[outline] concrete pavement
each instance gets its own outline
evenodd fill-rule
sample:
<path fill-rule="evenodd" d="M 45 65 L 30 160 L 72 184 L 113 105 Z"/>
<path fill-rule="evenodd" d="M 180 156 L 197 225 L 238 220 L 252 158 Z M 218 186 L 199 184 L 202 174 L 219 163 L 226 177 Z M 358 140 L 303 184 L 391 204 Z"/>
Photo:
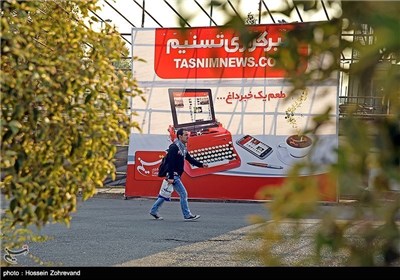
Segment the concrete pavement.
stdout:
<path fill-rule="evenodd" d="M 261 262 L 253 260 L 244 254 L 247 251 L 254 251 L 262 246 L 261 241 L 249 238 L 250 234 L 255 232 L 261 225 L 250 225 L 231 231 L 208 240 L 187 245 L 180 246 L 145 257 L 117 264 L 118 267 L 146 267 L 150 266 L 161 267 L 250 267 L 264 266 Z M 283 266 L 341 266 L 346 256 L 347 252 L 339 252 L 333 255 L 327 252 L 323 252 L 321 258 L 320 263 L 316 263 L 312 258 L 314 247 L 314 237 L 320 219 L 304 219 L 300 221 L 286 221 L 280 224 L 278 229 L 284 237 L 283 241 L 275 244 L 272 250 L 274 256 L 279 256 Z M 105 195 L 110 197 L 123 196 L 125 189 L 112 188 L 104 190 L 99 190 L 99 195 Z M 349 237 L 358 240 L 357 233 L 358 228 L 363 226 L 363 222 L 355 224 L 349 231 Z M 350 199 L 342 199 L 339 203 L 342 205 L 350 205 L 355 201 Z M 297 239 L 293 238 L 296 232 L 300 232 L 301 237 Z M 395 266 L 400 266 L 400 262 L 396 262 Z M 398 223 L 399 228 L 400 230 L 400 221 Z M 165 221 L 156 221 L 162 223 Z"/>
<path fill-rule="evenodd" d="M 78 205 L 78 212 L 74 213 L 70 229 L 58 224 L 50 224 L 44 228 L 41 233 L 52 238 L 43 243 L 29 243 L 29 252 L 43 260 L 42 264 L 33 263 L 27 256 L 18 256 L 18 266 L 40 266 L 117 267 L 253 267 L 262 266 L 262 263 L 243 255 L 243 251 L 253 251 L 262 248 L 259 240 L 249 239 L 249 234 L 258 230 L 261 225 L 249 225 L 248 216 L 254 214 L 263 216 L 266 220 L 270 219 L 268 210 L 264 208 L 264 203 L 250 203 L 191 201 L 190 206 L 193 212 L 202 216 L 199 220 L 190 222 L 183 221 L 178 201 L 164 203 L 161 213 L 165 219 L 161 221 L 154 220 L 148 212 L 155 199 L 140 198 L 124 199 L 124 188 L 111 187 L 99 189 L 97 194 L 91 199 Z M 273 255 L 281 257 L 283 266 L 341 266 L 346 253 L 342 251 L 334 254 L 323 252 L 321 264 L 310 259 L 314 245 L 313 237 L 320 221 L 317 215 L 337 208 L 336 204 L 319 205 L 319 213 L 312 217 L 302 220 L 297 224 L 293 221 L 286 221 L 279 225 L 278 229 L 284 238 L 272 248 Z M 354 208 L 351 201 L 341 201 L 339 207 L 344 210 L 339 219 L 345 220 L 351 218 Z M 358 243 L 357 228 L 363 226 L 363 222 L 358 222 L 348 232 L 346 236 Z M 300 232 L 300 238 L 292 238 L 296 232 Z"/>

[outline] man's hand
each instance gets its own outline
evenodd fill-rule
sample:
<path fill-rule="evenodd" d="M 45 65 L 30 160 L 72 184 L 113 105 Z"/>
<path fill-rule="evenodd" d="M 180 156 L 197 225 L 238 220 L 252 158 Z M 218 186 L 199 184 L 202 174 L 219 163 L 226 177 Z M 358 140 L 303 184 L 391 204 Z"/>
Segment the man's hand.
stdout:
<path fill-rule="evenodd" d="M 174 183 L 174 179 L 169 179 L 167 180 L 169 184 L 173 184 Z"/>

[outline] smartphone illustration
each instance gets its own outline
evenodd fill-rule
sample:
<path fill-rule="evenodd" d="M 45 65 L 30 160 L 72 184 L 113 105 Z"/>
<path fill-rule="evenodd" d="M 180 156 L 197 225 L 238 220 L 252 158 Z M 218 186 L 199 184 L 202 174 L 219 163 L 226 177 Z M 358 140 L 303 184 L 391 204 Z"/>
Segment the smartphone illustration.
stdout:
<path fill-rule="evenodd" d="M 235 142 L 237 143 L 237 144 L 252 154 L 256 156 L 261 159 L 264 159 L 271 154 L 273 150 L 272 147 L 271 147 L 252 136 L 250 135 L 246 135 Z"/>

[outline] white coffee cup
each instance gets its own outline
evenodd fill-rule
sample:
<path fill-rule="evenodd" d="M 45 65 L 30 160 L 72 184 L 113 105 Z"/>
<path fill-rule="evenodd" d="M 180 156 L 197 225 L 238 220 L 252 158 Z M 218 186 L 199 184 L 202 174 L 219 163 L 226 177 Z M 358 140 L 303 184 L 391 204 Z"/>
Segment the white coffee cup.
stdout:
<path fill-rule="evenodd" d="M 291 135 L 286 138 L 285 143 L 288 151 L 290 155 L 296 158 L 300 158 L 304 157 L 308 154 L 311 149 L 313 141 L 311 137 L 304 135 Z"/>

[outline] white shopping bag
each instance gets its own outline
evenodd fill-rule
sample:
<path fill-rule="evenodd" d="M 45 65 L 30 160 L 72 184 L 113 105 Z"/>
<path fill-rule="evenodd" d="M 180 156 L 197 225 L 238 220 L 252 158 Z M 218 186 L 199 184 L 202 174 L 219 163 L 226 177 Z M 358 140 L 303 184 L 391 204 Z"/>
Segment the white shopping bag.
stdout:
<path fill-rule="evenodd" d="M 159 196 L 169 201 L 171 197 L 173 190 L 173 184 L 168 183 L 168 181 L 164 179 L 162 182 L 161 188 L 160 189 Z"/>

